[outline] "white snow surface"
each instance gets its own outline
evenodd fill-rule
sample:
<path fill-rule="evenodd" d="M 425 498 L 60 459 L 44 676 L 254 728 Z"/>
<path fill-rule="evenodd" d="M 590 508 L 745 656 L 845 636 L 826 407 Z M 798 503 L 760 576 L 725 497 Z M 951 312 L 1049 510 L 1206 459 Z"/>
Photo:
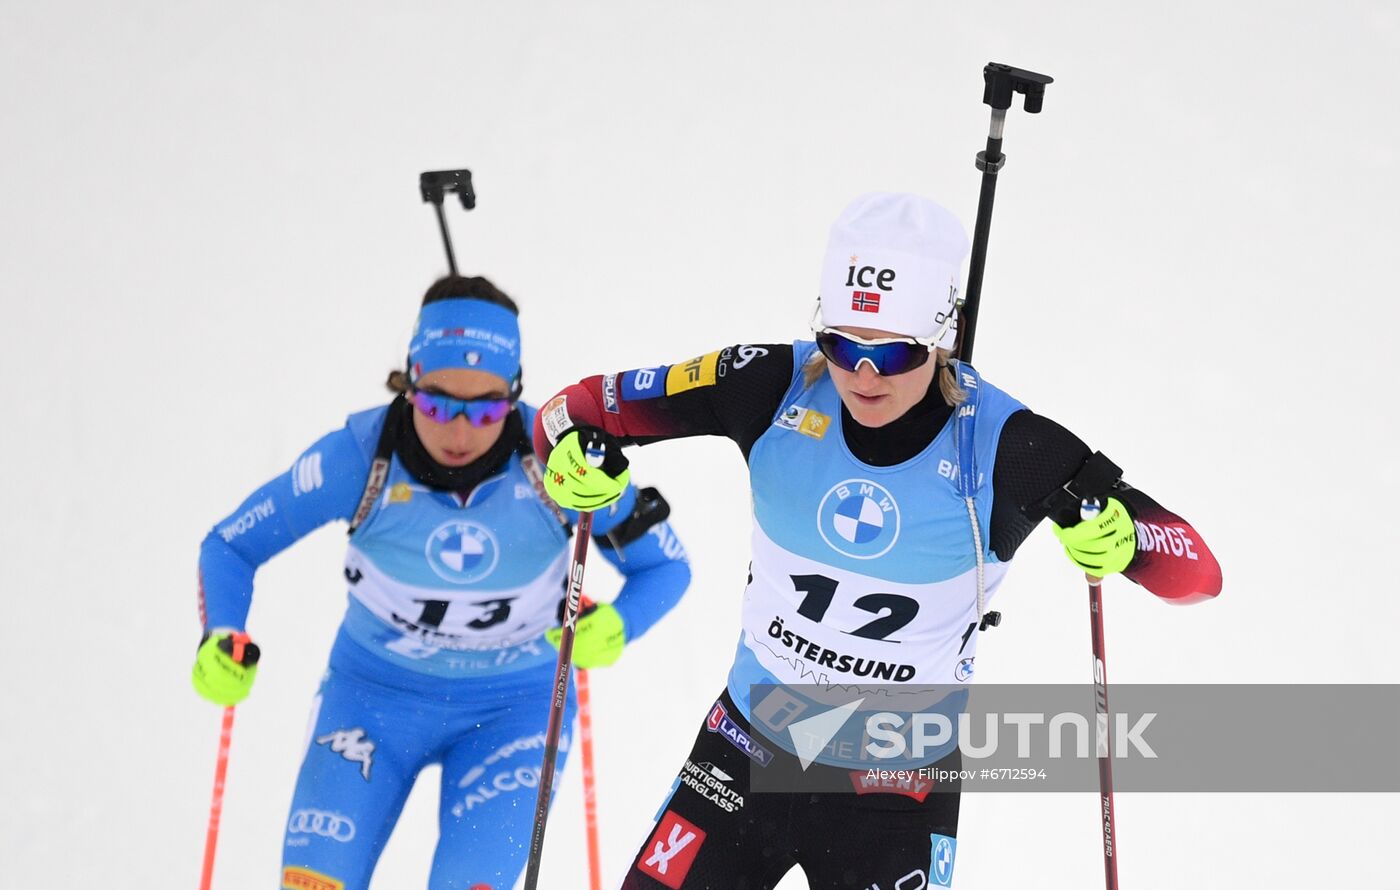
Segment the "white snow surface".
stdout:
<path fill-rule="evenodd" d="M 1224 564 L 1225 593 L 1209 605 L 1172 609 L 1124 581 L 1108 584 L 1109 675 L 1114 682 L 1400 682 L 1394 637 L 1400 614 L 1389 551 L 1397 537 L 1396 396 L 1397 115 L 1391 73 L 1400 51 L 1400 9 L 1388 2 L 974 4 L 913 2 L 501 3 L 55 3 L 7 3 L 0 39 L 0 384 L 4 389 L 0 663 L 0 886 L 194 887 L 198 877 L 220 713 L 191 692 L 197 546 L 206 529 L 348 413 L 384 401 L 383 375 L 401 361 L 419 296 L 444 265 L 434 219 L 415 191 L 418 171 L 468 165 L 477 177 L 479 209 L 449 211 L 463 270 L 488 275 L 523 304 L 527 397 L 537 402 L 583 375 L 672 361 L 730 344 L 803 336 L 830 221 L 850 197 L 871 189 L 920 191 L 953 207 L 972 227 L 988 113 L 980 101 L 982 64 L 995 59 L 1054 75 L 1041 116 L 1010 112 L 976 355 L 983 374 L 1115 458 L 1134 482 L 1194 522 Z M 664 488 L 695 567 L 694 586 L 674 613 L 594 681 L 605 884 L 619 880 L 724 679 L 735 641 L 749 527 L 745 466 L 730 442 L 689 440 L 634 451 L 634 478 Z M 1394 886 L 1394 795 L 1119 794 L 1122 884 L 1127 887 Z M 320 530 L 260 571 L 250 626 L 266 655 L 252 699 L 238 710 L 215 887 L 273 887 L 307 713 L 344 605 L 342 527 Z M 1094 887 L 1102 879 L 1095 794 L 963 796 L 957 887 Z M 1028 540 L 996 602 L 1007 620 L 980 643 L 979 682 L 1088 682 L 1090 670 L 1084 587 L 1045 529 Z M 413 795 L 377 871 L 375 888 L 424 887 L 435 836 L 438 772 L 429 770 Z M 542 887 L 583 887 L 580 769 L 571 762 L 551 824 Z M 589 584 L 603 594 L 617 583 L 598 559 Z"/>

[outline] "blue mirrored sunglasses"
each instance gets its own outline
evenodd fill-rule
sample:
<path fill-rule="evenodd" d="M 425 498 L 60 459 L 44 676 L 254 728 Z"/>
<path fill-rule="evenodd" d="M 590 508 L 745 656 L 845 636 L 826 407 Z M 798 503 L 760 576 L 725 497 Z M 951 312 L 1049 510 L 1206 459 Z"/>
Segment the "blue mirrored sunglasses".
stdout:
<path fill-rule="evenodd" d="M 819 349 L 829 362 L 844 371 L 855 372 L 861 363 L 869 362 L 877 373 L 883 376 L 894 376 L 914 370 L 927 362 L 932 354 L 933 346 L 911 338 L 868 341 L 831 329 L 816 331 L 815 339 Z"/>
<path fill-rule="evenodd" d="M 465 415 L 472 426 L 481 427 L 500 422 L 508 415 L 514 404 L 513 398 L 458 399 L 442 394 L 415 389 L 410 392 L 410 399 L 419 412 L 439 424 L 447 424 L 460 415 Z"/>

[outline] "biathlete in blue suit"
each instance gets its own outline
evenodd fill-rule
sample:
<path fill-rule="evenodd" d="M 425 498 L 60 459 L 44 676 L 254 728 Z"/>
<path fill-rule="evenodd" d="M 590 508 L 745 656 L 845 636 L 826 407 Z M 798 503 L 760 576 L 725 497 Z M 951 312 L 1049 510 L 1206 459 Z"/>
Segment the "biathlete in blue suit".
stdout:
<path fill-rule="evenodd" d="M 429 882 L 431 890 L 507 890 L 526 862 L 556 654 L 554 646 L 574 513 L 560 509 L 543 492 L 540 472 L 528 442 L 536 410 L 521 402 L 520 334 L 515 303 L 484 278 L 453 277 L 436 281 L 424 297 L 404 371 L 390 374 L 391 404 L 357 414 L 307 449 L 286 472 L 259 488 L 205 537 L 200 554 L 202 640 L 192 676 L 197 692 L 214 703 L 231 706 L 248 696 L 259 652 L 244 631 L 257 567 L 311 531 L 332 520 L 346 520 L 350 533 L 345 569 L 349 604 L 312 710 L 311 731 L 286 826 L 281 888 L 365 888 L 420 769 L 441 763 L 440 835 Z M 608 665 L 678 602 L 691 577 L 684 549 L 666 521 L 669 507 L 657 491 L 629 486 L 619 502 L 594 514 L 595 544 L 627 579 L 615 602 L 597 606 L 579 622 L 573 662 L 583 668 Z M 567 731 L 558 760 L 561 770 L 568 746 Z"/>
<path fill-rule="evenodd" d="M 910 684 L 962 686 L 973 680 L 979 630 L 996 622 L 987 609 L 1022 541 L 1048 517 L 1076 568 L 1099 577 L 1121 573 L 1168 603 L 1206 602 L 1221 591 L 1220 565 L 1192 525 L 1122 479 L 1119 468 L 1071 432 L 985 380 L 970 366 L 952 358 L 962 266 L 970 246 L 962 225 L 950 211 L 916 195 L 871 193 L 849 204 L 830 231 L 810 338 L 787 343 L 735 344 L 685 361 L 589 377 L 544 403 L 534 433 L 537 452 L 547 460 L 546 489 L 564 506 L 589 509 L 626 490 L 624 446 L 702 435 L 725 436 L 738 446 L 748 465 L 753 513 L 752 549 L 733 664 L 725 687 L 715 699 L 623 883 L 624 890 L 770 890 L 793 868 L 802 868 L 812 890 L 952 887 L 961 783 L 880 779 L 864 743 L 847 750 L 828 737 L 804 758 L 797 742 L 819 736 L 821 710 L 787 693 L 803 688 L 867 695 L 870 709 L 894 708 Z M 1096 375 L 1128 373 L 1130 362 L 1097 357 L 1078 396 L 1094 399 Z M 1093 497 L 1104 506 L 1097 518 L 1081 520 L 1081 501 Z M 954 749 L 937 767 L 956 776 L 959 753 Z M 584 449 L 605 452 L 601 464 L 586 460 Z"/>

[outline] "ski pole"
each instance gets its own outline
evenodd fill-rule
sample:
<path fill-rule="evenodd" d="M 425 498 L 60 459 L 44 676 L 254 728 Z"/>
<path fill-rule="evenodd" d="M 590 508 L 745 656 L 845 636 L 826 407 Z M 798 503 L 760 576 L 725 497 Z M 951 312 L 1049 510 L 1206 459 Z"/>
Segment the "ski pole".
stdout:
<path fill-rule="evenodd" d="M 451 237 L 443 209 L 443 203 L 446 192 L 457 192 L 465 210 L 472 210 L 475 206 L 476 198 L 471 179 L 471 171 L 466 169 L 459 170 L 427 171 L 420 174 L 420 193 L 424 202 L 433 203 L 444 246 L 450 273 L 455 277 L 458 273 Z"/>
<path fill-rule="evenodd" d="M 200 890 L 209 890 L 211 885 L 221 814 L 225 780 L 229 755 L 235 707 L 231 705 L 224 708 L 219 743 L 215 777 L 207 830 Z"/>
<path fill-rule="evenodd" d="M 1117 837 L 1115 827 L 1111 759 L 1111 737 L 1110 733 L 1102 608 L 1102 579 L 1086 572 L 1089 593 L 1097 733 L 1096 755 L 1098 759 L 1105 881 L 1106 890 L 1118 890 L 1117 863 Z M 1082 520 L 1091 520 L 1099 514 L 1101 508 L 1097 499 L 1086 499 L 1081 503 L 1080 514 Z"/>
<path fill-rule="evenodd" d="M 224 788 L 230 749 L 235 706 L 229 705 L 224 709 L 220 734 L 214 785 L 212 794 L 201 880 L 200 890 L 210 890 L 221 817 Z M 254 664 L 258 659 L 258 650 L 244 631 L 231 634 L 232 649 L 230 653 L 233 660 L 240 664 Z M 205 617 L 201 598 L 201 622 Z"/>
<path fill-rule="evenodd" d="M 1010 108 L 1014 93 L 1025 94 L 1024 110 L 1028 113 L 1039 113 L 1042 108 L 1045 87 L 1054 81 L 1052 77 L 998 63 L 989 63 L 983 69 L 984 87 L 983 103 L 992 107 L 990 128 L 985 151 L 976 154 L 976 167 L 983 173 L 972 246 L 968 281 L 964 298 L 959 307 L 959 341 L 955 355 L 961 360 L 971 364 L 998 172 L 1005 164 L 1005 156 L 1001 150 L 1006 110 Z"/>
<path fill-rule="evenodd" d="M 601 890 L 601 874 L 592 734 L 590 688 L 588 671 L 580 669 L 575 672 L 579 714 L 586 836 L 589 870 L 589 890 Z"/>
<path fill-rule="evenodd" d="M 549 718 L 546 731 L 544 757 L 537 789 L 537 800 L 524 889 L 536 890 L 537 885 L 558 749 L 563 727 L 571 670 L 575 628 L 581 609 L 582 586 L 592 523 L 592 511 L 580 511 L 577 525 L 564 612 L 562 618 L 562 628 Z"/>
<path fill-rule="evenodd" d="M 204 869 L 199 878 L 199 890 L 208 890 L 214 879 L 214 851 L 218 846 L 218 819 L 224 811 L 224 778 L 228 773 L 228 748 L 234 736 L 234 705 L 228 705 L 224 710 L 224 724 L 218 731 L 218 760 L 214 768 L 214 795 L 209 804 L 209 828 L 204 835 Z"/>

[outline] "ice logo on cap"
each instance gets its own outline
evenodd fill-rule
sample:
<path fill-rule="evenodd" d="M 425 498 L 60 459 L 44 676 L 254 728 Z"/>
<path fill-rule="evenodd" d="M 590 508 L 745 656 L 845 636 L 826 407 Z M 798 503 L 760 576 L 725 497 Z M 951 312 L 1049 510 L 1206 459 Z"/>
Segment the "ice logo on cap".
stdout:
<path fill-rule="evenodd" d="M 466 584 L 481 580 L 493 571 L 499 559 L 500 547 L 490 530 L 474 521 L 454 520 L 439 525 L 429 537 L 425 552 L 428 563 L 437 575 L 451 583 Z"/>
<path fill-rule="evenodd" d="M 879 268 L 869 265 L 864 265 L 857 268 L 859 257 L 852 255 L 846 281 L 846 287 L 854 287 L 869 288 L 873 286 L 882 291 L 891 291 L 897 274 L 892 268 Z"/>
<path fill-rule="evenodd" d="M 822 539 L 834 550 L 854 559 L 873 559 L 886 553 L 895 543 L 899 535 L 900 515 L 896 501 L 887 489 L 875 482 L 861 479 L 852 479 L 837 484 L 822 498 L 818 510 L 818 529 Z"/>

